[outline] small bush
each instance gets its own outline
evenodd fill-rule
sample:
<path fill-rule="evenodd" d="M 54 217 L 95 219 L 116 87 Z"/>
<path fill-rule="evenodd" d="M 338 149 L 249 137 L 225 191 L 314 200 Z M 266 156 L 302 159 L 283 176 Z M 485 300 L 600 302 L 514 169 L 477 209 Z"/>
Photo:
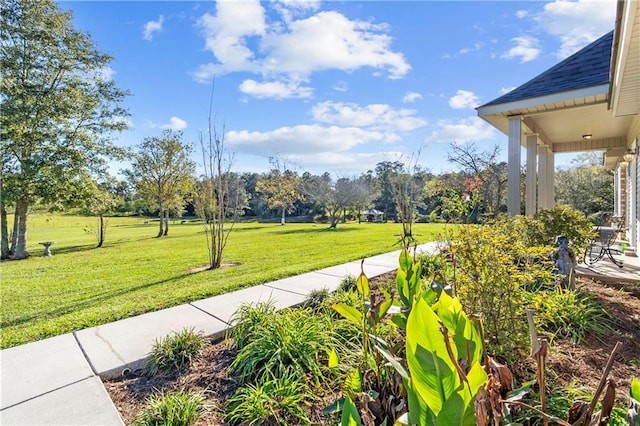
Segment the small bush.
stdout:
<path fill-rule="evenodd" d="M 348 291 L 357 289 L 356 288 L 356 279 L 353 275 L 349 275 L 342 279 L 342 280 L 339 285 L 338 290 Z"/>
<path fill-rule="evenodd" d="M 611 319 L 605 310 L 586 293 L 559 290 L 552 292 L 539 292 L 530 295 L 531 301 L 531 306 L 535 311 L 535 317 L 536 325 L 546 332 L 558 338 L 569 339 L 578 344 L 582 343 L 587 334 L 598 336 L 603 336 L 612 330 Z"/>
<path fill-rule="evenodd" d="M 234 424 L 250 425 L 275 424 L 285 425 L 294 424 L 312 424 L 305 412 L 305 407 L 314 397 L 305 384 L 291 375 L 286 375 L 279 378 L 273 378 L 258 385 L 248 384 L 238 389 L 234 395 L 226 402 L 227 412 L 227 420 Z"/>
<path fill-rule="evenodd" d="M 326 354 L 330 344 L 330 331 L 324 321 L 314 316 L 312 311 L 302 308 L 293 310 L 283 310 L 271 315 L 267 321 L 256 324 L 254 328 L 246 331 L 253 337 L 239 351 L 231 366 L 232 370 L 237 373 L 241 382 L 265 380 L 272 377 L 281 378 L 291 374 L 296 374 L 302 377 L 309 374 L 318 381 L 323 376 L 319 356 Z"/>
<path fill-rule="evenodd" d="M 236 347 L 240 349 L 247 345 L 253 338 L 254 333 L 260 326 L 269 322 L 276 313 L 277 309 L 274 301 L 270 299 L 265 302 L 255 303 L 256 304 L 248 303 L 242 304 L 232 317 L 230 321 L 234 327 L 230 330 L 230 335 L 234 340 Z"/>
<path fill-rule="evenodd" d="M 591 223 L 581 212 L 566 205 L 558 205 L 549 209 L 542 209 L 533 217 L 539 222 L 541 226 L 538 230 L 538 234 L 533 236 L 540 245 L 550 245 L 555 246 L 555 238 L 559 235 L 565 235 L 573 247 L 577 250 L 581 251 L 588 247 L 588 241 L 594 239 L 594 231 Z"/>
<path fill-rule="evenodd" d="M 147 374 L 152 376 L 158 374 L 169 375 L 181 369 L 188 364 L 199 355 L 205 342 L 205 338 L 202 334 L 194 332 L 194 329 L 186 329 L 156 341 L 153 346 L 146 364 L 146 370 Z"/>
<path fill-rule="evenodd" d="M 204 403 L 205 399 L 202 394 L 188 392 L 182 389 L 172 393 L 163 393 L 155 395 L 151 395 L 148 399 L 145 406 L 135 419 L 134 425 L 139 426 L 155 426 L 159 425 L 174 426 L 185 426 L 194 424 L 198 418 L 200 418 L 205 411 Z"/>

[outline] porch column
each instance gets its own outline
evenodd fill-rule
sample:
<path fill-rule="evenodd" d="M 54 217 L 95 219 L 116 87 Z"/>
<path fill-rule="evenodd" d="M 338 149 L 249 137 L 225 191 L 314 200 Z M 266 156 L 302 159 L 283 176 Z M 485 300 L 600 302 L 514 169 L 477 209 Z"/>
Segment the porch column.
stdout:
<path fill-rule="evenodd" d="M 522 125 L 521 117 L 509 117 L 508 128 L 508 179 L 507 183 L 508 189 L 507 204 L 508 214 L 512 216 L 520 214 L 520 176 L 521 154 Z"/>
<path fill-rule="evenodd" d="M 547 159 L 547 188 L 548 186 L 547 199 L 546 204 L 547 208 L 552 208 L 555 204 L 554 176 L 555 176 L 554 166 L 555 162 L 555 154 L 548 147 L 546 151 Z"/>
<path fill-rule="evenodd" d="M 536 211 L 536 194 L 537 184 L 536 167 L 538 136 L 537 134 L 531 134 L 526 136 L 527 150 L 526 181 L 525 210 L 526 215 L 533 216 Z"/>
<path fill-rule="evenodd" d="M 538 150 L 538 175 L 539 179 L 538 184 L 538 210 L 542 209 L 547 208 L 548 191 L 547 174 L 547 170 L 548 166 L 547 161 L 547 147 L 543 145 Z"/>

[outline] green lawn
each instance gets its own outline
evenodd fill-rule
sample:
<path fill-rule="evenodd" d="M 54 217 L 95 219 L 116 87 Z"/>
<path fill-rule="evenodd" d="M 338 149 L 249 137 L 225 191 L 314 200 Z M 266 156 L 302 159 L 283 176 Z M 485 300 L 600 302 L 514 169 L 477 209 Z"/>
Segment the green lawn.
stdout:
<path fill-rule="evenodd" d="M 194 221 L 172 226 L 168 237 L 156 239 L 157 222 L 146 223 L 142 218 L 109 218 L 105 247 L 95 249 L 96 237 L 85 229 L 96 230 L 97 218 L 32 213 L 29 217 L 28 247 L 32 257 L 26 260 L 2 262 L 0 266 L 1 347 L 5 348 L 151 311 L 330 266 L 397 249 L 401 224 L 339 224 L 337 229 L 331 231 L 323 224 L 289 224 L 285 226 L 253 223 L 238 224 L 230 236 L 222 262 L 239 264 L 214 271 L 189 273 L 190 269 L 206 264 L 208 259 L 202 225 Z M 414 229 L 419 243 L 433 241 L 444 228 L 440 224 L 417 224 Z M 51 250 L 54 256 L 46 258 L 41 256 L 45 249 L 37 242 L 55 240 Z"/>

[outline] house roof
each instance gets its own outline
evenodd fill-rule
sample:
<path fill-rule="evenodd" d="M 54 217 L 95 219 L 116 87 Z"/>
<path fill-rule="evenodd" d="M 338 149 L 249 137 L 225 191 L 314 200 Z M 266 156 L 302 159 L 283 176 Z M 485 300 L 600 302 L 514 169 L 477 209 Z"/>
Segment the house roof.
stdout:
<path fill-rule="evenodd" d="M 601 85 L 609 83 L 609 78 L 613 36 L 613 30 L 592 43 L 546 71 L 508 93 L 493 100 L 483 106 L 503 104 L 522 100 Z"/>

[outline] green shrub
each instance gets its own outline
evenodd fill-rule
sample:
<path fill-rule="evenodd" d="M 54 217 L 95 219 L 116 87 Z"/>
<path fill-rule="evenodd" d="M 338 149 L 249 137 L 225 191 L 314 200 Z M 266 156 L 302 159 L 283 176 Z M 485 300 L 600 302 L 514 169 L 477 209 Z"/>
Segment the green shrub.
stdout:
<path fill-rule="evenodd" d="M 253 337 L 240 349 L 230 368 L 238 375 L 241 382 L 265 380 L 272 377 L 279 378 L 292 374 L 303 376 L 310 375 L 317 380 L 323 376 L 319 356 L 326 354 L 330 345 L 330 329 L 326 326 L 326 322 L 314 316 L 312 311 L 308 309 L 297 309 L 293 310 L 283 310 L 271 315 L 267 321 L 258 323 L 251 329 L 246 331 Z"/>
<path fill-rule="evenodd" d="M 357 289 L 356 288 L 356 279 L 353 275 L 349 275 L 345 277 L 344 277 L 340 283 L 338 289 L 339 290 L 348 291 Z"/>
<path fill-rule="evenodd" d="M 563 291 L 558 290 L 551 292 L 538 292 L 529 295 L 531 307 L 535 312 L 535 323 L 540 329 L 558 338 L 569 339 L 578 344 L 582 343 L 587 334 L 598 336 L 604 336 L 612 330 L 612 324 L 611 319 L 603 307 L 596 303 L 589 294 L 576 291 Z"/>
<path fill-rule="evenodd" d="M 565 235 L 574 249 L 578 251 L 581 251 L 588 247 L 588 241 L 594 239 L 594 233 L 592 224 L 581 212 L 566 205 L 558 205 L 549 209 L 542 209 L 533 217 L 540 223 L 540 227 L 536 229 L 533 235 L 534 240 L 540 245 L 550 245 L 555 246 L 555 240 L 558 235 Z"/>
<path fill-rule="evenodd" d="M 269 322 L 276 313 L 277 309 L 274 301 L 270 299 L 265 302 L 255 303 L 243 303 L 231 318 L 230 323 L 234 326 L 230 331 L 230 335 L 234 340 L 236 347 L 240 349 L 247 345 L 253 339 L 254 333 L 259 327 Z"/>
<path fill-rule="evenodd" d="M 526 246 L 517 224 L 513 220 L 505 219 L 488 225 L 458 227 L 450 237 L 450 249 L 456 254 L 457 262 L 455 285 L 457 292 L 466 312 L 482 316 L 490 351 L 499 355 L 510 361 L 517 359 L 528 350 L 528 332 L 524 315 L 525 287 L 540 281 L 552 281 L 552 267 L 542 254 L 540 248 Z"/>
<path fill-rule="evenodd" d="M 257 385 L 249 384 L 239 388 L 226 404 L 227 413 L 226 418 L 233 424 L 251 425 L 272 424 L 286 425 L 293 424 L 312 424 L 305 412 L 305 407 L 314 397 L 305 384 L 300 380 L 291 375 L 287 375 L 277 378 L 275 377 Z"/>
<path fill-rule="evenodd" d="M 159 374 L 168 375 L 178 371 L 188 364 L 199 355 L 205 342 L 205 338 L 201 333 L 197 333 L 192 329 L 185 329 L 166 337 L 155 341 L 146 364 L 146 373 L 152 376 Z"/>
<path fill-rule="evenodd" d="M 199 393 L 192 393 L 181 389 L 172 393 L 164 393 L 151 395 L 146 402 L 145 406 L 137 416 L 134 422 L 135 426 L 156 426 L 160 425 L 171 426 L 185 426 L 194 424 L 197 419 L 205 412 L 204 399 L 203 395 Z"/>

